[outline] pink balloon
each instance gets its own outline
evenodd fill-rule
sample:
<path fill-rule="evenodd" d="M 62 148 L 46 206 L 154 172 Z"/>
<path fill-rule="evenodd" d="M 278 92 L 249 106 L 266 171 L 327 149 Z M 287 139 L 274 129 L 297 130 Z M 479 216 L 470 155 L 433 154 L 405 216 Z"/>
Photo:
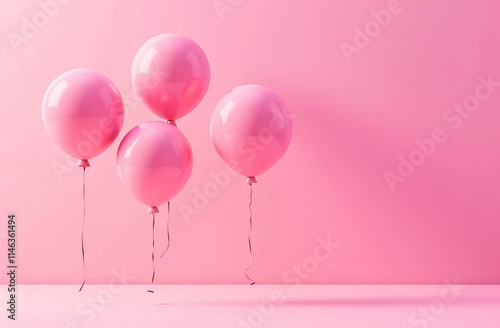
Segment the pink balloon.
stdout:
<path fill-rule="evenodd" d="M 213 113 L 211 123 L 211 137 L 217 151 L 224 161 L 235 171 L 250 178 L 248 182 L 256 182 L 254 177 L 268 170 L 283 156 L 290 142 L 292 134 L 292 122 L 290 113 L 282 99 L 271 89 L 258 85 L 244 85 L 233 89 L 218 102 Z"/>
<path fill-rule="evenodd" d="M 158 116 L 167 120 L 175 120 L 184 116 L 194 109 L 200 102 L 207 92 L 210 79 L 210 69 L 207 57 L 199 45 L 185 36 L 172 33 L 157 36 L 149 40 L 138 50 L 132 65 L 132 82 L 136 91 L 148 108 Z"/>
<path fill-rule="evenodd" d="M 62 74 L 51 83 L 45 94 L 42 105 L 42 115 L 44 125 L 49 134 L 59 147 L 68 154 L 80 160 L 80 166 L 89 166 L 87 160 L 100 154 L 109 147 L 118 135 L 123 125 L 124 107 L 120 93 L 114 84 L 104 75 L 88 69 L 75 69 Z"/>
<path fill-rule="evenodd" d="M 119 145 L 117 156 L 117 166 L 119 177 L 128 190 L 140 201 L 150 207 L 149 211 L 154 213 L 158 211 L 156 207 L 166 202 L 175 196 L 184 186 L 188 180 L 192 171 L 193 159 L 190 144 L 182 132 L 173 125 L 165 122 L 152 121 L 140 124 L 127 133 Z"/>

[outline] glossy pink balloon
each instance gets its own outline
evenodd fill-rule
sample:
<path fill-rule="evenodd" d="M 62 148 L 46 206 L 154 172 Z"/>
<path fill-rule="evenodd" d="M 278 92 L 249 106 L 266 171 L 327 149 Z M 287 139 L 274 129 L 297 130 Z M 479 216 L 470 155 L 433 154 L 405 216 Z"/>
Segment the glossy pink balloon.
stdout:
<path fill-rule="evenodd" d="M 212 116 L 210 133 L 217 152 L 228 165 L 237 172 L 248 177 L 252 178 L 264 172 L 273 166 L 284 154 L 290 142 L 292 134 L 292 122 L 290 113 L 281 98 L 273 91 L 263 86 L 257 85 L 243 85 L 232 90 L 219 101 Z M 249 180 L 249 182 L 255 182 L 254 178 Z"/>
<path fill-rule="evenodd" d="M 109 147 L 118 135 L 123 124 L 124 112 L 124 106 L 120 93 L 114 84 L 104 75 L 88 69 L 76 69 L 67 72 L 56 78 L 50 85 L 45 94 L 42 105 L 42 114 L 44 126 L 51 137 L 64 152 L 80 160 L 80 166 L 89 166 L 87 160 L 100 154 Z"/>
<path fill-rule="evenodd" d="M 119 176 L 122 182 L 137 199 L 150 207 L 150 212 L 157 212 L 157 206 L 166 202 L 175 196 L 184 186 L 188 180 L 192 171 L 193 159 L 190 144 L 182 132 L 173 125 L 165 122 L 152 121 L 140 124 L 127 133 L 119 145 L 117 156 L 117 167 Z"/>
<path fill-rule="evenodd" d="M 194 109 L 201 101 L 207 91 L 210 79 L 210 67 L 206 56 L 201 47 L 192 40 L 182 35 L 171 33 L 157 36 L 146 42 L 138 51 L 132 65 L 132 82 L 136 91 L 149 109 L 162 118 L 169 120 L 175 120 L 184 116 Z"/>

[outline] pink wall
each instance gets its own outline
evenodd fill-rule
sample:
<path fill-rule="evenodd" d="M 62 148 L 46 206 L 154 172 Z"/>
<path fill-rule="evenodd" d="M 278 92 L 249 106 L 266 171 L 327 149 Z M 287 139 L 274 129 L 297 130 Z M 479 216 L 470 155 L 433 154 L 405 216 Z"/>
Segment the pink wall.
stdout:
<path fill-rule="evenodd" d="M 265 84 L 279 93 L 294 114 L 294 133 L 289 150 L 276 166 L 261 176 L 254 189 L 254 263 L 250 275 L 259 283 L 437 283 L 456 278 L 463 283 L 500 283 L 500 82 L 486 83 L 480 79 L 500 81 L 499 2 L 494 0 L 468 1 L 359 0 L 355 1 L 160 0 L 156 1 L 92 1 L 64 0 L 46 21 L 37 0 L 0 3 L 1 185 L 0 247 L 5 255 L 6 216 L 10 211 L 18 214 L 18 237 L 19 282 L 24 283 L 80 283 L 82 275 L 80 252 L 81 192 L 82 171 L 50 140 L 42 124 L 40 105 L 47 85 L 62 72 L 83 66 L 106 74 L 123 93 L 127 114 L 122 132 L 110 149 L 94 160 L 87 174 L 87 283 L 107 283 L 115 270 L 124 270 L 139 283 L 147 283 L 150 277 L 150 217 L 119 181 L 115 166 L 116 149 L 123 135 L 138 123 L 157 118 L 138 101 L 132 90 L 130 72 L 132 60 L 139 46 L 151 37 L 168 31 L 187 35 L 200 44 L 208 56 L 212 71 L 212 83 L 201 105 L 177 124 L 191 142 L 195 163 L 190 181 L 172 203 L 171 248 L 165 257 L 157 262 L 157 283 L 248 283 L 243 273 L 247 263 L 248 185 L 237 175 L 205 204 L 193 204 L 193 197 L 214 181 L 213 175 L 226 169 L 209 139 L 210 113 L 221 96 L 234 86 L 249 83 Z M 156 235 L 160 253 L 165 243 L 166 206 L 161 206 Z M 330 237 L 336 243 L 331 253 L 317 253 L 318 239 Z M 36 18 L 40 26 L 37 31 L 22 31 L 23 20 Z M 179 208 L 199 206 L 198 213 L 187 217 Z M 231 9 L 219 14 L 213 5 L 232 2 Z M 305 266 L 306 273 L 299 276 L 292 272 L 294 265 Z M 14 32 L 24 39 L 15 46 L 9 41 Z M 384 26 L 374 22 L 372 11 L 387 13 L 378 15 Z M 356 28 L 368 28 L 369 37 L 357 35 Z M 429 156 L 420 151 L 415 140 L 422 144 Z"/>

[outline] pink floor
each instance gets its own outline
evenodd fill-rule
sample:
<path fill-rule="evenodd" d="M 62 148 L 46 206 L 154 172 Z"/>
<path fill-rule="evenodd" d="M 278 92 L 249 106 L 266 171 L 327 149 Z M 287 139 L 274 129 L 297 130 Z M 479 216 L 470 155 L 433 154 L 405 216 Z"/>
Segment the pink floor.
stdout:
<path fill-rule="evenodd" d="M 77 285 L 21 285 L 17 297 L 17 321 L 8 320 L 4 309 L 0 327 L 35 327 L 68 328 L 91 327 L 173 327 L 219 328 L 292 327 L 380 327 L 386 328 L 397 327 L 500 328 L 500 285 L 463 285 L 459 286 L 433 285 L 307 285 L 300 286 L 280 285 L 159 285 L 154 287 L 154 294 L 145 291 L 150 287 L 146 285 L 87 285 L 79 294 Z"/>

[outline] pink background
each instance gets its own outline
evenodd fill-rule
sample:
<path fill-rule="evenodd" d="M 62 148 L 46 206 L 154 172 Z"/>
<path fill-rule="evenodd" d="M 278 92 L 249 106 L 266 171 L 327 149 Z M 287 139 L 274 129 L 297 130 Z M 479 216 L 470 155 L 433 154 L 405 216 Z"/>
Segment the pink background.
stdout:
<path fill-rule="evenodd" d="M 137 283 L 147 283 L 150 277 L 151 220 L 144 207 L 127 192 L 118 179 L 115 164 L 116 149 L 123 135 L 140 122 L 158 119 L 140 103 L 132 90 L 130 71 L 135 52 L 147 39 L 168 31 L 184 34 L 198 42 L 209 58 L 212 74 L 210 89 L 198 108 L 176 123 L 191 142 L 195 163 L 190 181 L 172 202 L 171 247 L 165 258 L 157 261 L 157 283 L 248 283 L 243 273 L 247 264 L 248 188 L 242 177 L 232 175 L 229 183 L 196 214 L 186 217 L 179 208 L 194 205 L 193 198 L 214 180 L 211 174 L 225 171 L 225 165 L 218 156 L 209 138 L 209 119 L 216 102 L 231 88 L 246 83 L 259 83 L 278 91 L 294 115 L 294 133 L 289 150 L 278 164 L 259 178 L 254 190 L 254 262 L 250 274 L 258 283 L 284 283 L 282 276 L 297 264 L 310 263 L 319 239 L 329 236 L 341 246 L 300 281 L 304 283 L 443 283 L 445 279 L 456 279 L 462 283 L 500 283 L 500 173 L 500 86 L 458 125 L 442 118 L 453 105 L 467 99 L 471 104 L 481 76 L 500 82 L 499 1 L 417 1 L 401 0 L 398 8 L 389 0 L 327 1 L 294 1 L 221 0 L 234 5 L 220 17 L 215 9 L 213 0 L 103 1 L 66 0 L 40 28 L 16 49 L 9 41 L 9 32 L 20 34 L 24 16 L 30 20 L 42 10 L 37 1 L 2 1 L 0 9 L 1 188 L 0 254 L 6 254 L 5 230 L 7 213 L 17 213 L 19 283 L 80 283 L 82 276 L 80 251 L 81 189 L 82 172 L 50 139 L 42 124 L 40 105 L 46 88 L 55 77 L 68 70 L 82 67 L 96 70 L 108 76 L 123 94 L 127 112 L 123 130 L 111 148 L 92 161 L 87 176 L 87 214 L 86 229 L 87 283 L 107 283 L 115 270 L 126 270 Z M 430 138 L 436 128 L 447 136 L 411 175 L 391 189 L 384 176 L 387 171 L 398 173 L 399 156 L 407 158 L 418 149 L 413 140 Z M 371 13 L 389 7 L 398 12 L 381 31 L 371 30 L 371 43 L 346 59 L 341 49 L 342 42 L 353 44 L 356 26 L 378 28 Z M 158 256 L 165 245 L 166 206 L 161 206 L 157 229 Z M 65 168 L 58 177 L 54 167 Z M 6 282 L 6 275 L 0 275 L 0 282 Z"/>

